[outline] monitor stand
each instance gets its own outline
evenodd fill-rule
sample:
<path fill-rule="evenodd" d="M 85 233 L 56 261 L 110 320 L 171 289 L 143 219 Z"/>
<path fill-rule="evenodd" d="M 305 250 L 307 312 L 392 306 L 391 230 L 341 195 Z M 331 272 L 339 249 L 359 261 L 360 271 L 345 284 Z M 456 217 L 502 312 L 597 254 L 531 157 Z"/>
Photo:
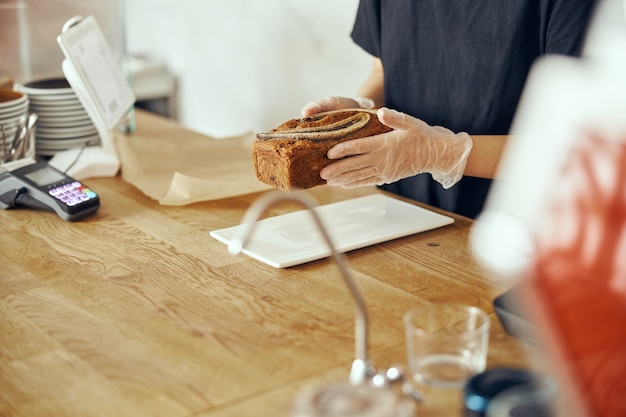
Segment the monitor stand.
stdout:
<path fill-rule="evenodd" d="M 112 177 L 116 175 L 120 167 L 120 162 L 117 156 L 111 153 L 100 146 L 90 146 L 81 148 L 75 148 L 58 152 L 53 156 L 49 162 L 50 165 L 71 177 L 80 180 L 97 177 Z"/>

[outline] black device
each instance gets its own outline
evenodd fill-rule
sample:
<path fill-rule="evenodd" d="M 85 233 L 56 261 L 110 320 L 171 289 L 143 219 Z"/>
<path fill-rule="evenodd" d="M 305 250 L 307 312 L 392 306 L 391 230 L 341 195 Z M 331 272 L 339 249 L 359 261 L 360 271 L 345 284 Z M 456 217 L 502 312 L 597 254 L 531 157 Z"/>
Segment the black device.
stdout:
<path fill-rule="evenodd" d="M 537 325 L 532 320 L 522 304 L 522 294 L 521 283 L 496 297 L 493 302 L 495 312 L 505 331 L 510 334 L 531 345 L 539 346 Z"/>
<path fill-rule="evenodd" d="M 98 195 L 88 187 L 51 166 L 45 161 L 40 161 L 14 170 L 0 173 L 0 209 L 6 209 L 24 207 L 54 211 L 63 219 L 67 221 L 75 221 L 95 213 L 100 208 L 100 200 Z"/>
<path fill-rule="evenodd" d="M 484 417 L 493 411 L 495 415 L 505 417 L 548 417 L 555 416 L 554 409 L 558 393 L 558 387 L 555 381 L 547 375 L 523 369 L 496 367 L 472 376 L 464 386 L 464 401 L 465 405 L 464 412 L 464 417 Z"/>

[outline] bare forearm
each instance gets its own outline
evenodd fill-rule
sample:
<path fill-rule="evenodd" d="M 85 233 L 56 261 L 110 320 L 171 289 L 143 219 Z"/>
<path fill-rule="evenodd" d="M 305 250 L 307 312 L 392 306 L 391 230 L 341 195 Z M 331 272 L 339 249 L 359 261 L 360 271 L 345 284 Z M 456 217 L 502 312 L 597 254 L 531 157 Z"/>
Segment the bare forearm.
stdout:
<path fill-rule="evenodd" d="M 382 107 L 384 104 L 384 73 L 382 63 L 378 58 L 373 59 L 372 71 L 358 90 L 357 95 L 361 97 L 366 97 L 374 100 L 376 107 Z"/>
<path fill-rule="evenodd" d="M 506 135 L 471 135 L 473 146 L 467 161 L 464 175 L 483 178 L 496 178 L 498 165 L 508 138 Z"/>

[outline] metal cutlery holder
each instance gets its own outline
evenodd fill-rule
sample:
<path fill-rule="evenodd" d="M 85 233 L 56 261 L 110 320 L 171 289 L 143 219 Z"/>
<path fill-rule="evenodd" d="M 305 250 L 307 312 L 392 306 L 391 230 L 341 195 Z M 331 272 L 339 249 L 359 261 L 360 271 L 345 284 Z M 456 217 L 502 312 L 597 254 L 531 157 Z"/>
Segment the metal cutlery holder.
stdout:
<path fill-rule="evenodd" d="M 27 117 L 25 116 L 20 119 L 14 132 L 9 132 L 4 124 L 0 123 L 0 164 L 16 161 L 22 159 L 35 157 L 35 133 L 38 116 L 34 113 L 30 113 Z"/>

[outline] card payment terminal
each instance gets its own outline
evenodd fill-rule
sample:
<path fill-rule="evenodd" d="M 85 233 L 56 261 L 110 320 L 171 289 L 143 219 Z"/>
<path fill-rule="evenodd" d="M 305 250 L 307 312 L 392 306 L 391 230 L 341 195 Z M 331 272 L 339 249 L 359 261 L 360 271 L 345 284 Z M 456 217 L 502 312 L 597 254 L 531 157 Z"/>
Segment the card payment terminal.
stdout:
<path fill-rule="evenodd" d="M 99 196 L 93 191 L 80 182 L 68 176 L 50 165 L 45 161 L 41 161 L 12 170 L 0 173 L 0 208 L 5 209 L 25 207 L 54 211 L 64 220 L 73 221 L 83 218 L 96 212 L 100 206 Z"/>

